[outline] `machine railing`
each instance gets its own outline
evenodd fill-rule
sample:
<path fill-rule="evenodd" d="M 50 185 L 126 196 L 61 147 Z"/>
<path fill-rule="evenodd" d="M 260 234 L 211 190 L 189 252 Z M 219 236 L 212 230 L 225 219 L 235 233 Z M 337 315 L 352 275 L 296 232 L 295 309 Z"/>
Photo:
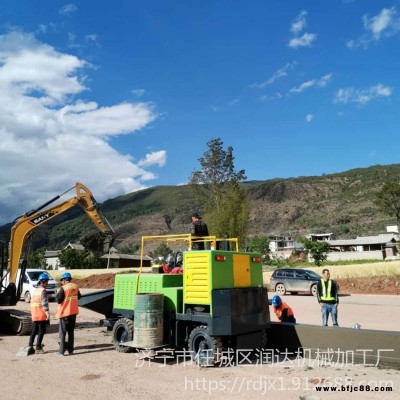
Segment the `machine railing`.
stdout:
<path fill-rule="evenodd" d="M 186 250 L 191 250 L 194 243 L 204 243 L 205 247 L 205 250 L 216 250 L 217 248 L 220 250 L 230 251 L 230 246 L 232 246 L 234 251 L 239 251 L 238 238 L 219 238 L 216 236 L 206 236 L 200 237 L 194 236 L 190 234 L 177 234 L 175 235 L 164 235 L 146 236 L 142 236 L 141 244 L 140 263 L 140 267 L 136 284 L 136 291 L 138 294 L 139 277 L 142 272 L 143 266 L 144 254 L 145 248 L 145 244 L 151 241 L 157 241 L 164 242 L 168 244 L 175 243 L 182 243 L 187 244 Z M 198 251 L 204 251 L 203 249 Z"/>

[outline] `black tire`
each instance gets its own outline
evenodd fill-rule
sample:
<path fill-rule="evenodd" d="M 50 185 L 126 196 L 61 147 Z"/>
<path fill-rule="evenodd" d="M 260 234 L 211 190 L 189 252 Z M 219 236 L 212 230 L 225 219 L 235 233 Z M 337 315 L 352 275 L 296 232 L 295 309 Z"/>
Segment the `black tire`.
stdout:
<path fill-rule="evenodd" d="M 27 291 L 24 296 L 24 300 L 26 303 L 30 303 L 31 301 L 31 295 L 29 291 Z"/>
<path fill-rule="evenodd" d="M 286 293 L 286 289 L 284 284 L 282 283 L 278 283 L 275 288 L 275 291 L 280 295 L 285 295 Z"/>
<path fill-rule="evenodd" d="M 313 296 L 317 296 L 317 284 L 313 284 L 311 287 L 310 292 Z"/>
<path fill-rule="evenodd" d="M 222 354 L 222 340 L 218 337 L 214 337 L 210 336 L 209 331 L 207 326 L 196 326 L 191 332 L 189 336 L 188 345 L 192 355 L 192 359 L 200 366 L 212 366 L 219 362 Z"/>
<path fill-rule="evenodd" d="M 133 341 L 134 333 L 134 324 L 133 320 L 126 318 L 120 318 L 114 325 L 112 332 L 112 342 L 115 348 L 118 352 L 125 353 L 132 352 L 134 349 L 131 347 L 121 345 L 121 343 Z"/>

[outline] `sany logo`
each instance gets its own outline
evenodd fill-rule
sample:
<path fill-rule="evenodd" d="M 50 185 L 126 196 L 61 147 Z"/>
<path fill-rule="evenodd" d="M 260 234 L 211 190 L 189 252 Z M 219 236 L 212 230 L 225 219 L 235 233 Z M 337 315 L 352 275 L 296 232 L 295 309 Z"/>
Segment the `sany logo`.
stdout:
<path fill-rule="evenodd" d="M 44 214 L 29 221 L 34 225 L 37 225 L 48 219 L 56 214 L 57 213 L 52 212 L 48 212 Z"/>

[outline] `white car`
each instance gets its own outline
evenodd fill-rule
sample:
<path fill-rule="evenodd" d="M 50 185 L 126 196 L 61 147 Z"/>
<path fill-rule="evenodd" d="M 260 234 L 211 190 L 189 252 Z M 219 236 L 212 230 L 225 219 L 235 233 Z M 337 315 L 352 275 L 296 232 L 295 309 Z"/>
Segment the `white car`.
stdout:
<path fill-rule="evenodd" d="M 49 300 L 55 300 L 55 296 L 57 292 L 58 288 L 57 282 L 52 278 L 48 271 L 40 269 L 26 269 L 25 274 L 23 278 L 23 289 L 20 296 L 24 298 L 25 302 L 30 303 L 33 292 L 38 286 L 38 278 L 40 274 L 45 273 L 50 277 L 47 288 L 48 296 Z M 18 270 L 17 281 L 15 282 L 19 282 L 20 270 Z"/>

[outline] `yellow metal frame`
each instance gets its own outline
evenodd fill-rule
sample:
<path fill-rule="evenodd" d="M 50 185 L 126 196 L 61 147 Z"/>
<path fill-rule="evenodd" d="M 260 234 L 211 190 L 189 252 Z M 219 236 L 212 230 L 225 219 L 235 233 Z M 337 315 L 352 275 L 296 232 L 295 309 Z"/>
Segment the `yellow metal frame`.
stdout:
<path fill-rule="evenodd" d="M 239 251 L 238 238 L 219 238 L 215 236 L 206 236 L 200 237 L 194 236 L 190 234 L 179 234 L 177 235 L 166 235 L 146 236 L 142 236 L 141 245 L 140 263 L 140 267 L 138 275 L 136 282 L 136 293 L 138 293 L 139 283 L 139 279 L 142 272 L 144 255 L 145 242 L 150 240 L 155 241 L 164 241 L 167 243 L 177 243 L 182 242 L 188 244 L 188 250 L 192 249 L 192 243 L 195 242 L 229 242 L 235 244 L 235 251 Z"/>

